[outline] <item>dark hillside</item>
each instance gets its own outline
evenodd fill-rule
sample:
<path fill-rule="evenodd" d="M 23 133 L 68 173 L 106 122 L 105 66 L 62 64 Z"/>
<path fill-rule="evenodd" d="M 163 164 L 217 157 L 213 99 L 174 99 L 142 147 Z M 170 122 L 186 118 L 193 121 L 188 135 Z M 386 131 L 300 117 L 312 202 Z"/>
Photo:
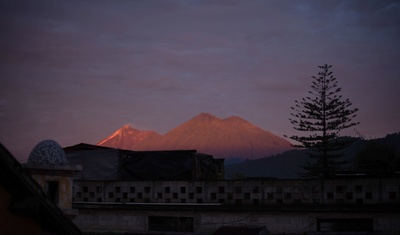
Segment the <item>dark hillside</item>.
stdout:
<path fill-rule="evenodd" d="M 264 177 L 287 178 L 298 178 L 298 173 L 302 171 L 301 165 L 305 164 L 309 159 L 305 150 L 292 150 L 280 154 L 264 158 L 253 160 L 249 160 L 239 163 L 227 165 L 225 167 L 225 177 L 229 179 L 233 176 L 238 175 L 243 175 L 247 177 Z M 352 162 L 354 157 L 366 146 L 367 140 L 358 139 L 350 146 L 344 150 L 344 155 L 343 159 L 349 160 L 351 163 L 347 166 L 347 170 L 353 170 Z M 379 142 L 395 148 L 398 154 L 400 154 L 400 133 L 387 135 L 385 138 L 375 139 Z"/>

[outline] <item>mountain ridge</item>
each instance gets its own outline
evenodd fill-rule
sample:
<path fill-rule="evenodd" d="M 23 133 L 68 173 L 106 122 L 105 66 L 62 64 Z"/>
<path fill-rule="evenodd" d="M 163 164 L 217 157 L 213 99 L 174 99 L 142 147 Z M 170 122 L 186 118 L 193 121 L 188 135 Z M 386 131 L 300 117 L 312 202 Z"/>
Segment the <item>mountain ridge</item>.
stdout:
<path fill-rule="evenodd" d="M 299 178 L 299 173 L 305 170 L 300 166 L 306 164 L 306 162 L 312 161 L 307 154 L 307 150 L 301 149 L 294 149 L 285 152 L 267 157 L 231 164 L 225 166 L 225 178 L 234 178 L 238 176 L 243 177 L 269 177 L 283 179 L 288 179 Z M 386 147 L 391 148 L 396 153 L 398 158 L 400 159 L 400 132 L 386 135 L 386 137 L 367 140 L 362 138 L 348 137 L 340 137 L 343 138 L 354 138 L 356 141 L 342 151 L 343 155 L 342 160 L 346 160 L 353 164 L 358 153 L 371 141 L 376 141 Z M 346 168 L 350 168 L 349 164 Z"/>
<path fill-rule="evenodd" d="M 108 136 L 108 147 L 123 148 L 142 151 L 149 150 L 165 150 L 188 149 L 195 149 L 200 152 L 213 155 L 217 158 L 230 158 L 255 159 L 280 153 L 285 151 L 291 149 L 290 142 L 281 137 L 277 136 L 254 125 L 242 118 L 237 116 L 232 116 L 222 119 L 211 114 L 207 113 L 201 113 L 172 129 L 164 135 L 154 135 L 140 139 L 133 138 L 136 142 L 130 145 L 126 143 L 127 141 L 115 139 L 111 141 L 113 135 L 118 136 L 122 136 L 115 134 Z M 107 146 L 104 140 L 98 143 L 98 145 Z M 130 134 L 142 134 L 140 131 Z"/>

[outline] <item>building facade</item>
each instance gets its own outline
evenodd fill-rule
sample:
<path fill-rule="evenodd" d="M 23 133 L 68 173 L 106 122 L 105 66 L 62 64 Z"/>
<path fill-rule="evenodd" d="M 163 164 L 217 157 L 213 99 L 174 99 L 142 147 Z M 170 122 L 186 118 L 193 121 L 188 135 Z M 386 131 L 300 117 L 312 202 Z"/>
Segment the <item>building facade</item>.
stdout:
<path fill-rule="evenodd" d="M 40 185 L 47 195 L 45 201 L 54 201 L 48 205 L 58 204 L 57 211 L 74 218 L 71 227 L 77 226 L 83 233 L 96 234 L 208 234 L 225 234 L 229 231 L 252 231 L 257 234 L 354 234 L 362 235 L 383 234 L 395 235 L 400 234 L 400 173 L 374 175 L 355 173 L 340 173 L 331 179 L 319 180 L 256 178 L 250 178 L 239 180 L 222 180 L 223 161 L 214 159 L 209 155 L 199 154 L 194 150 L 172 151 L 139 152 L 106 148 L 83 144 L 66 148 L 66 156 L 57 144 L 46 140 L 33 153 L 24 169 L 38 182 L 33 185 Z M 9 184 L 4 175 L 3 183 L 11 189 L 13 184 Z M 44 211 L 38 210 L 37 214 L 47 215 Z M 27 206 L 23 211 L 30 211 Z"/>
<path fill-rule="evenodd" d="M 377 234 L 400 234 L 400 179 L 398 175 L 394 174 L 390 176 L 372 177 L 365 175 L 359 175 L 339 176 L 335 179 L 325 180 L 323 186 L 319 180 L 289 180 L 267 179 L 227 180 L 201 181 L 78 181 L 74 182 L 74 207 L 79 209 L 79 214 L 73 221 L 84 230 L 94 230 L 111 229 L 120 231 L 141 233 L 152 232 L 180 232 L 198 234 L 210 234 L 222 226 L 265 226 L 268 232 L 272 234 L 311 234 L 327 232 Z"/>

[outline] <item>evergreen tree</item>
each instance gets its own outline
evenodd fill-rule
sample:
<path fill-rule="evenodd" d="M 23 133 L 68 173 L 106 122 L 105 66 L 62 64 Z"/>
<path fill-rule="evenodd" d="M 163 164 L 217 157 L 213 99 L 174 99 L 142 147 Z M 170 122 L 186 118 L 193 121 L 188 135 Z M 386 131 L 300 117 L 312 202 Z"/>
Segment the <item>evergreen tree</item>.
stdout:
<path fill-rule="evenodd" d="M 295 106 L 290 108 L 294 111 L 289 119 L 295 130 L 311 133 L 307 136 L 300 136 L 296 135 L 288 137 L 300 143 L 293 146 L 308 149 L 308 155 L 313 161 L 301 166 L 307 171 L 300 176 L 315 178 L 327 178 L 335 171 L 340 170 L 342 165 L 347 162 L 339 159 L 342 155 L 339 151 L 346 147 L 351 143 L 351 139 L 339 138 L 339 131 L 360 124 L 351 120 L 356 116 L 357 108 L 351 109 L 352 104 L 349 99 L 343 99 L 340 94 L 341 88 L 337 87 L 337 81 L 330 69 L 332 65 L 325 65 L 319 67 L 322 71 L 318 73 L 318 77 L 312 76 L 313 81 L 309 92 L 310 96 L 299 101 L 295 100 Z"/>

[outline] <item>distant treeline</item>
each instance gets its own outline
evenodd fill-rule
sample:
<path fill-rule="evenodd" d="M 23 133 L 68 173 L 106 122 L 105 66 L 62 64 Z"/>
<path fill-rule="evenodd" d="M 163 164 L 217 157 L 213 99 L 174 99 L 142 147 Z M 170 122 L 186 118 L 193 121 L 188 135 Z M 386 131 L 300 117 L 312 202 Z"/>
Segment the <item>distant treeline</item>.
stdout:
<path fill-rule="evenodd" d="M 383 138 L 375 139 L 371 139 L 357 138 L 352 145 L 343 150 L 344 158 L 350 162 L 342 170 L 351 171 L 376 172 L 387 172 L 400 171 L 400 132 L 398 133 L 390 134 Z M 271 177 L 284 179 L 299 178 L 299 174 L 304 170 L 300 166 L 309 161 L 306 150 L 291 150 L 284 153 L 254 160 L 248 160 L 242 159 L 241 163 L 227 164 L 225 167 L 225 179 L 252 177 Z M 355 138 L 353 137 L 341 137 L 344 138 Z"/>

